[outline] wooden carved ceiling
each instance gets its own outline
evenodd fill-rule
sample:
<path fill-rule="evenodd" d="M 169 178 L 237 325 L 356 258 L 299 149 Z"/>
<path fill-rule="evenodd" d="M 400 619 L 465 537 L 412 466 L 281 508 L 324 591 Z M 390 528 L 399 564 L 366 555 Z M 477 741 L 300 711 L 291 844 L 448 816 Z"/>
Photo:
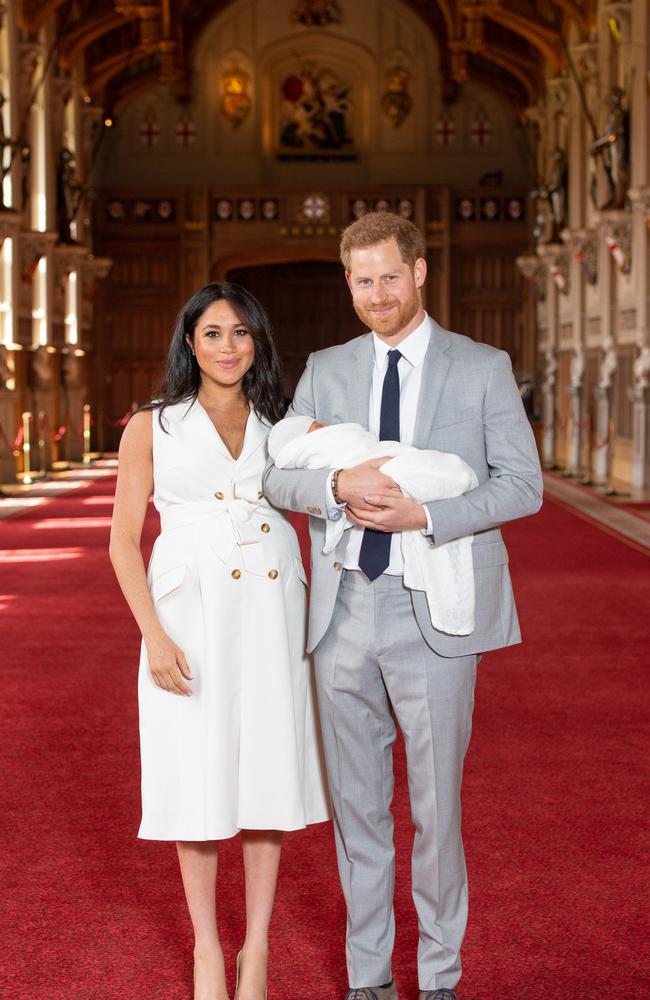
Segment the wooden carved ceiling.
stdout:
<path fill-rule="evenodd" d="M 89 98 L 112 112 L 119 111 L 135 92 L 157 80 L 173 84 L 180 101 L 190 98 L 192 82 L 192 58 L 195 45 L 207 23 L 234 0 L 154 0 L 145 3 L 132 0 L 24 0 L 22 29 L 33 36 L 53 12 L 57 23 L 57 57 L 63 70 L 83 59 L 85 66 L 85 82 Z M 457 84 L 469 79 L 481 80 L 500 91 L 520 110 L 541 96 L 546 67 L 556 74 L 564 64 L 564 41 L 572 21 L 580 38 L 587 38 L 593 27 L 595 0 L 405 0 L 434 35 L 440 48 L 445 98 L 452 101 Z"/>

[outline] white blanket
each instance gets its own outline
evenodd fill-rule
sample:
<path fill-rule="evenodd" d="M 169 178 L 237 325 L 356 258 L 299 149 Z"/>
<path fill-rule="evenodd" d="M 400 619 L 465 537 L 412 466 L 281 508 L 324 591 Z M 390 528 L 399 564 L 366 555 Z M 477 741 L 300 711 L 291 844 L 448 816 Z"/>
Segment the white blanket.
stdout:
<path fill-rule="evenodd" d="M 279 469 L 349 468 L 374 458 L 391 456 L 380 470 L 395 481 L 405 495 L 419 503 L 458 496 L 477 486 L 478 481 L 472 468 L 457 455 L 430 450 L 420 450 L 395 442 L 379 441 L 372 433 L 355 423 L 332 425 L 307 433 L 312 421 L 309 417 L 289 417 L 279 422 L 272 430 L 268 440 L 269 454 Z M 474 580 L 472 554 L 472 535 L 433 547 L 419 530 L 402 532 L 402 552 L 404 563 L 404 583 L 409 589 L 425 591 L 432 623 L 436 629 L 452 635 L 468 635 L 474 630 Z M 337 545 L 346 529 L 352 525 L 344 513 L 339 520 L 326 519 L 326 535 L 323 554 L 330 553 Z"/>

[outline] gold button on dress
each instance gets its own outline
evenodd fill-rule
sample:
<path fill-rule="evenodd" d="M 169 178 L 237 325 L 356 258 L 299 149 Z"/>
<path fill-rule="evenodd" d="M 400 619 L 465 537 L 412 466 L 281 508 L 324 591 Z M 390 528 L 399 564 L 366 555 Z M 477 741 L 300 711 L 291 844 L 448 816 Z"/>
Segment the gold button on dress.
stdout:
<path fill-rule="evenodd" d="M 239 580 L 241 576 L 241 571 L 238 569 L 234 569 L 231 573 L 231 577 L 235 580 Z"/>
<path fill-rule="evenodd" d="M 261 526 L 261 531 L 264 533 L 268 533 L 270 530 L 270 525 L 267 523 L 263 523 Z"/>
<path fill-rule="evenodd" d="M 278 571 L 275 569 L 273 569 L 268 572 L 268 577 L 273 580 L 275 580 L 278 576 Z"/>

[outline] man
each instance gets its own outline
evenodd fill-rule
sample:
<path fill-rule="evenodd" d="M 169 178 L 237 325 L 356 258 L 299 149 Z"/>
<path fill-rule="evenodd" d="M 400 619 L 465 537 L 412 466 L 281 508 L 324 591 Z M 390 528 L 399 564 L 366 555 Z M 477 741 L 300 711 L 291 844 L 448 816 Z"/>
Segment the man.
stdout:
<path fill-rule="evenodd" d="M 420 505 L 403 496 L 392 480 L 378 470 L 384 459 L 369 461 L 348 470 L 281 470 L 268 466 L 264 489 L 273 504 L 309 514 L 312 546 L 312 588 L 308 649 L 314 652 L 322 727 L 333 808 L 338 866 L 347 908 L 347 962 L 350 988 L 345 1000 L 398 1000 L 392 975 L 394 856 L 390 807 L 393 789 L 392 749 L 398 720 L 406 746 L 411 809 L 415 830 L 412 861 L 412 889 L 419 922 L 419 1000 L 453 1000 L 461 972 L 460 949 L 467 921 L 467 880 L 461 836 L 460 793 L 463 761 L 470 737 L 476 669 L 481 653 L 521 641 L 500 524 L 536 512 L 541 505 L 542 483 L 538 455 L 506 353 L 442 329 L 422 309 L 422 289 L 426 276 L 424 237 L 413 224 L 389 213 L 370 213 L 345 229 L 340 254 L 356 312 L 371 332 L 348 343 L 311 355 L 289 411 L 325 423 L 357 421 L 384 438 L 457 454 L 473 468 L 480 485 L 461 496 Z M 476 627 L 469 636 L 451 636 L 432 627 L 424 593 L 404 588 L 400 532 L 421 529 L 434 546 L 472 533 L 476 602 Z M 331 556 L 322 555 L 326 518 L 339 518 L 343 507 L 354 525 Z"/>

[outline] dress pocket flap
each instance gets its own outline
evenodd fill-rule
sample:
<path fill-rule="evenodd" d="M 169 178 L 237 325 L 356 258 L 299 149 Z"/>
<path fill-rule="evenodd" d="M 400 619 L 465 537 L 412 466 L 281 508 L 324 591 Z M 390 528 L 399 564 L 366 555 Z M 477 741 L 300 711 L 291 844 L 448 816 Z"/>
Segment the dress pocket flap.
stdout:
<path fill-rule="evenodd" d="M 507 550 L 503 542 L 498 541 L 482 544 L 477 544 L 475 540 L 472 547 L 473 561 L 474 569 L 507 564 L 509 561 Z"/>
<path fill-rule="evenodd" d="M 297 574 L 300 580 L 307 586 L 309 586 L 306 572 L 301 558 L 297 556 L 295 558 L 295 566 Z"/>
<path fill-rule="evenodd" d="M 150 589 L 151 595 L 154 602 L 158 601 L 169 594 L 180 586 L 185 579 L 186 569 L 186 565 L 180 565 L 167 570 L 162 573 L 153 580 Z"/>

